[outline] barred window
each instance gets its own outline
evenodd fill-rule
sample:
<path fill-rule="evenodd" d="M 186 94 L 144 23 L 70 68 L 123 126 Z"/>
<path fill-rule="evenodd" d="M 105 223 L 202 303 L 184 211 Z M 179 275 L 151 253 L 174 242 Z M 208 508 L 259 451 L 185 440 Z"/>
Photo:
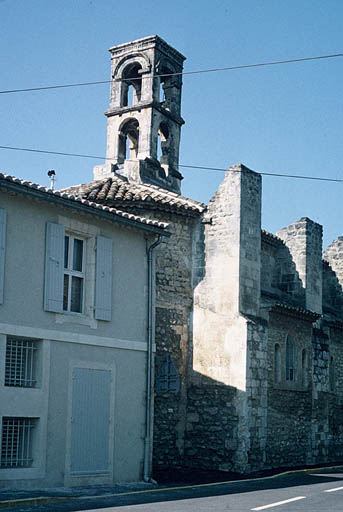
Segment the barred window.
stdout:
<path fill-rule="evenodd" d="M 291 337 L 287 335 L 286 348 L 286 380 L 289 381 L 294 381 L 295 379 L 294 355 L 294 343 Z"/>
<path fill-rule="evenodd" d="M 5 386 L 28 387 L 36 387 L 37 383 L 37 365 L 38 341 L 14 338 L 8 338 L 6 345 L 5 378 Z"/>
<path fill-rule="evenodd" d="M 8 417 L 2 417 L 2 432 L 1 455 L 1 468 L 20 468 L 31 467 L 33 463 L 33 439 L 34 431 L 37 427 L 38 419 L 34 418 Z"/>

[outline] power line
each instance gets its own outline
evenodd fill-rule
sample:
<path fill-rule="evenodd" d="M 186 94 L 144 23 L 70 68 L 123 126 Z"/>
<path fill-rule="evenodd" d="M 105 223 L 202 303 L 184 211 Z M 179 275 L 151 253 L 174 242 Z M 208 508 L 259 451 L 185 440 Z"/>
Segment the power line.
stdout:
<path fill-rule="evenodd" d="M 0 146 L 0 149 L 5 149 L 12 150 L 29 152 L 38 153 L 50 154 L 62 156 L 68 156 L 84 158 L 97 159 L 103 159 L 107 160 L 107 158 L 102 156 L 86 155 L 87 154 L 68 153 L 64 152 L 50 151 L 37 149 L 27 148 L 23 148 L 7 146 Z"/>
<path fill-rule="evenodd" d="M 221 67 L 209 69 L 184 72 L 167 73 L 154 75 L 153 78 L 163 78 L 173 76 L 198 74 L 216 72 L 237 70 L 251 68 L 261 67 L 293 63 L 309 61 L 343 57 L 343 53 L 339 53 L 335 54 L 301 58 L 267 62 L 242 65 Z M 111 83 L 113 80 L 103 80 L 101 81 L 94 81 L 75 83 L 36 87 L 6 90 L 1 90 L 0 94 L 5 94 L 36 91 L 66 88 L 86 86 Z M 123 79 L 116 79 L 119 81 L 130 81 L 151 78 L 151 76 L 143 76 L 142 77 Z"/>
<path fill-rule="evenodd" d="M 67 156 L 83 158 L 97 159 L 108 160 L 113 160 L 106 157 L 100 156 L 72 153 L 52 151 L 29 148 L 23 148 L 7 146 L 0 146 L 0 150 L 1 149 L 20 151 L 36 153 L 50 154 L 54 155 L 63 156 Z M 303 179 L 320 181 L 335 182 L 342 183 L 343 179 L 338 179 L 319 177 L 312 176 L 296 175 L 276 173 L 258 172 L 258 174 L 268 176 L 281 177 L 299 179 Z M 225 172 L 229 169 L 226 168 L 222 168 L 202 166 L 179 164 L 179 167 L 192 169 Z"/>
<path fill-rule="evenodd" d="M 337 53 L 339 54 L 334 54 L 319 56 L 301 58 L 267 62 L 243 65 L 221 67 L 203 70 L 199 70 L 186 72 L 180 72 L 161 74 L 154 76 L 161 77 L 168 77 L 178 75 L 185 75 L 206 73 L 223 71 L 236 70 L 250 68 L 267 66 L 285 64 L 300 62 L 332 58 L 343 57 L 343 53 Z M 116 80 L 121 81 L 126 81 L 139 80 L 142 78 L 150 78 L 143 76 L 138 78 L 118 79 Z"/>

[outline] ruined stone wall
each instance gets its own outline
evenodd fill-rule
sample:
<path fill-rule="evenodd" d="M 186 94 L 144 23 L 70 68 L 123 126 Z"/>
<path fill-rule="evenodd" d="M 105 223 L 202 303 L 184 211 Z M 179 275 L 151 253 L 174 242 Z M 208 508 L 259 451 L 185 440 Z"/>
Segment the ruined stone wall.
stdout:
<path fill-rule="evenodd" d="M 324 253 L 323 272 L 323 305 L 327 308 L 333 309 L 335 313 L 342 314 L 343 312 L 343 237 L 338 237 L 326 250 Z"/>
<path fill-rule="evenodd" d="M 329 246 L 324 253 L 324 259 L 329 263 L 336 274 L 338 280 L 342 288 L 343 285 L 343 237 L 338 237 L 338 239 L 333 241 Z"/>
<path fill-rule="evenodd" d="M 329 263 L 329 262 L 323 260 L 323 307 L 324 311 L 341 314 L 343 310 L 343 298 L 342 287 L 340 284 L 336 274 Z"/>
<path fill-rule="evenodd" d="M 280 244 L 273 237 L 266 233 L 262 231 L 261 250 L 261 292 L 273 293 L 277 292 L 275 285 L 276 267 L 276 255 Z"/>
<path fill-rule="evenodd" d="M 292 257 L 290 250 L 284 242 L 279 238 L 269 233 L 263 231 L 261 243 L 261 292 L 265 295 L 278 299 L 283 302 L 305 307 L 305 291 L 299 276 L 296 265 Z"/>
<path fill-rule="evenodd" d="M 283 240 L 287 246 L 294 262 L 302 284 L 304 290 L 305 300 L 304 308 L 320 313 L 322 310 L 322 226 L 305 217 L 298 221 L 283 229 L 277 232 L 277 236 Z"/>

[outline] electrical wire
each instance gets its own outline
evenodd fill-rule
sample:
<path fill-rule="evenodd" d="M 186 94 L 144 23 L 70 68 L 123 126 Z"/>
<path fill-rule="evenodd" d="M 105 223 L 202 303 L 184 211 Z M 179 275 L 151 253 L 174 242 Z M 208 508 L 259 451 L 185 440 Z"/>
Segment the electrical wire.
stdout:
<path fill-rule="evenodd" d="M 191 71 L 160 74 L 153 75 L 153 78 L 162 78 L 174 76 L 198 74 L 245 69 L 250 68 L 262 67 L 285 64 L 334 58 L 343 57 L 343 53 L 317 56 L 292 59 L 277 61 L 266 62 L 242 65 L 221 67 L 209 69 Z M 66 88 L 86 86 L 111 83 L 114 80 L 104 80 L 100 81 L 94 81 L 75 83 L 46 86 L 6 90 L 0 90 L 0 94 L 5 94 L 36 91 Z M 144 76 L 125 79 L 114 79 L 117 81 L 127 81 L 131 82 L 135 80 L 139 80 L 149 78 L 152 76 Z"/>
<path fill-rule="evenodd" d="M 0 149 L 12 150 L 19 151 L 37 153 L 49 154 L 61 156 L 67 156 L 83 158 L 109 160 L 113 160 L 106 157 L 100 156 L 72 153 L 52 151 L 38 149 L 28 148 L 23 148 L 8 146 L 4 146 L 0 145 Z M 276 173 L 258 172 L 258 174 L 266 176 L 283 177 L 285 178 L 302 179 L 331 182 L 343 183 L 343 179 L 337 179 L 320 177 L 300 175 L 296 175 Z M 179 164 L 179 167 L 192 169 L 225 172 L 229 169 L 226 168 L 222 168 L 202 166 Z"/>

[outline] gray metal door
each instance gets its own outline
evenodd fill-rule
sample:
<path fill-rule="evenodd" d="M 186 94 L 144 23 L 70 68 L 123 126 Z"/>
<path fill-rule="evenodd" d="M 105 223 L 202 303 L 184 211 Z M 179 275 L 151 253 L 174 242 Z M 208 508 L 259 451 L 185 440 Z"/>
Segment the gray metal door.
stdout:
<path fill-rule="evenodd" d="M 109 471 L 109 433 L 110 411 L 111 371 L 85 368 L 73 368 L 72 401 L 71 450 L 71 473 L 86 474 L 94 474 L 105 473 Z"/>

